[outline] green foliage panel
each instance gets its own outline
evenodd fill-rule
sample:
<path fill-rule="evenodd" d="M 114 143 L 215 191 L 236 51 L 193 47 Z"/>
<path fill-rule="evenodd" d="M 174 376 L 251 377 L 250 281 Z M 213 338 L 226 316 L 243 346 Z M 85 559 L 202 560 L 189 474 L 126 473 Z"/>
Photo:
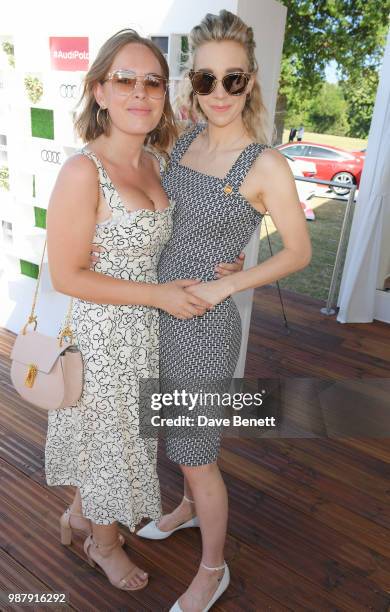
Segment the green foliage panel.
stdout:
<path fill-rule="evenodd" d="M 8 62 L 10 66 L 15 67 L 14 49 L 14 45 L 10 42 L 5 40 L 2 44 L 2 48 L 4 52 L 7 56 L 8 58 Z"/>
<path fill-rule="evenodd" d="M 31 108 L 31 133 L 33 137 L 42 138 L 47 139 L 54 140 L 54 114 L 53 110 L 37 108 Z"/>
<path fill-rule="evenodd" d="M 9 170 L 7 166 L 3 166 L 1 167 L 0 168 L 0 188 L 7 191 L 9 190 Z"/>
<path fill-rule="evenodd" d="M 41 228 L 46 229 L 46 216 L 47 212 L 46 209 L 41 208 L 37 207 L 34 207 L 35 222 L 35 226 Z"/>
<path fill-rule="evenodd" d="M 24 260 L 20 260 L 20 264 L 21 274 L 36 279 L 38 278 L 39 269 L 39 265 Z"/>
<path fill-rule="evenodd" d="M 41 98 L 43 94 L 43 85 L 39 78 L 31 75 L 27 75 L 24 80 L 26 92 L 28 97 L 34 104 L 38 103 Z"/>

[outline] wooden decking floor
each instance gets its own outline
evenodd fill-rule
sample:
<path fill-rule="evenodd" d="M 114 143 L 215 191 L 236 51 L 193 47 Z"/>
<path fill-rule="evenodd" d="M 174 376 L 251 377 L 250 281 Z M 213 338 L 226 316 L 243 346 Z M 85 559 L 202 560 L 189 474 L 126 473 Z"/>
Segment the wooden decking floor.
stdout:
<path fill-rule="evenodd" d="M 390 607 L 390 439 L 341 439 L 316 438 L 246 439 L 226 438 L 219 461 L 229 491 L 230 511 L 226 556 L 232 575 L 231 587 L 213 609 L 228 612 L 305 610 L 334 612 L 387 611 Z M 60 546 L 58 534 L 58 518 L 73 495 L 70 487 L 49 487 L 45 484 L 44 453 L 47 414 L 24 403 L 15 393 L 9 379 L 9 355 L 15 336 L 6 330 L 0 330 L 0 460 L 1 470 L 0 591 L 29 593 L 66 592 L 70 603 L 64 609 L 83 611 L 165 611 L 185 589 L 195 571 L 200 555 L 200 532 L 194 529 L 176 532 L 168 541 L 154 542 L 140 539 L 121 528 L 135 560 L 151 574 L 149 585 L 144 591 L 125 593 L 113 588 L 103 576 L 86 563 L 82 549 L 82 539 L 77 536 L 71 548 Z M 283 291 L 290 333 L 286 336 L 276 291 L 272 286 L 256 291 L 248 352 L 246 377 L 300 376 L 325 377 L 331 380 L 363 377 L 390 378 L 390 326 L 381 323 L 344 325 L 319 313 L 320 303 L 306 297 Z M 181 498 L 181 478 L 177 468 L 159 452 L 159 469 L 165 510 L 170 511 Z M 21 610 L 26 607 L 1 604 L 0 609 Z M 35 605 L 34 610 L 61 609 L 53 605 L 46 607 Z"/>

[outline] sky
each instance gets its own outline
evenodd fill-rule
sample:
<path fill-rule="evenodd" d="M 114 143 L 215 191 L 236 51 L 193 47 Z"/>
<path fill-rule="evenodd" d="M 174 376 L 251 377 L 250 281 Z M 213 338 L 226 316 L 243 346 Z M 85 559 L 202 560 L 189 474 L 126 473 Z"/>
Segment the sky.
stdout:
<path fill-rule="evenodd" d="M 337 70 L 337 65 L 336 61 L 332 60 L 327 66 L 325 70 L 326 80 L 327 82 L 332 83 L 337 83 L 337 80 L 338 81 L 336 72 Z"/>

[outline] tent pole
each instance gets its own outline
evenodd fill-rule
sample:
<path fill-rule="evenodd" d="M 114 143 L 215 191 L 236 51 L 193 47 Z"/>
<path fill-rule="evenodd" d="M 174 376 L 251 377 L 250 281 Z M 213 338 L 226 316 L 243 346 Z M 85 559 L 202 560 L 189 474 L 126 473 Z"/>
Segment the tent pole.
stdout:
<path fill-rule="evenodd" d="M 336 310 L 333 307 L 335 300 L 335 295 L 342 259 L 342 255 L 346 238 L 348 223 L 352 211 L 352 207 L 355 197 L 356 185 L 353 185 L 350 190 L 345 212 L 342 226 L 333 270 L 326 306 L 320 310 L 322 314 L 331 315 L 335 314 Z"/>

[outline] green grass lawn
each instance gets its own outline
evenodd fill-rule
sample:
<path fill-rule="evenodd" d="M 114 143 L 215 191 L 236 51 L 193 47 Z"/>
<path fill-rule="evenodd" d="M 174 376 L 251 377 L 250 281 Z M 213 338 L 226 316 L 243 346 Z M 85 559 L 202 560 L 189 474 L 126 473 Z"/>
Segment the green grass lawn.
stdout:
<path fill-rule="evenodd" d="M 329 145 L 341 148 L 347 150 L 359 150 L 365 148 L 367 145 L 367 139 L 353 138 L 328 134 L 322 134 L 307 132 L 305 130 L 304 136 L 304 140 L 313 142 L 319 144 Z M 283 133 L 283 143 L 288 143 L 289 129 L 285 129 Z"/>
<path fill-rule="evenodd" d="M 315 197 L 310 200 L 310 205 L 315 212 L 316 218 L 315 222 L 307 222 L 312 244 L 313 252 L 312 261 L 307 268 L 280 281 L 280 286 L 296 292 L 307 295 L 326 301 L 328 293 L 346 205 L 346 201 Z M 320 144 L 327 144 L 350 150 L 358 150 L 366 147 L 367 141 L 363 139 L 305 132 L 304 140 L 311 141 Z M 281 239 L 270 217 L 266 216 L 263 220 L 260 233 L 260 242 L 259 263 L 271 256 L 266 231 L 267 224 L 273 254 L 282 249 Z M 287 142 L 289 130 L 284 130 L 283 142 Z"/>
<path fill-rule="evenodd" d="M 313 254 L 311 263 L 307 268 L 280 281 L 280 286 L 296 292 L 307 295 L 326 301 L 327 297 L 339 239 L 341 227 L 345 210 L 346 202 L 337 200 L 315 197 L 310 200 L 310 205 L 315 210 L 316 221 L 307 223 L 312 243 Z M 260 241 L 259 262 L 269 258 L 270 252 L 266 230 L 267 226 L 271 244 L 272 252 L 275 253 L 282 249 L 282 243 L 279 235 L 270 217 L 266 216 L 262 222 L 260 234 Z"/>

